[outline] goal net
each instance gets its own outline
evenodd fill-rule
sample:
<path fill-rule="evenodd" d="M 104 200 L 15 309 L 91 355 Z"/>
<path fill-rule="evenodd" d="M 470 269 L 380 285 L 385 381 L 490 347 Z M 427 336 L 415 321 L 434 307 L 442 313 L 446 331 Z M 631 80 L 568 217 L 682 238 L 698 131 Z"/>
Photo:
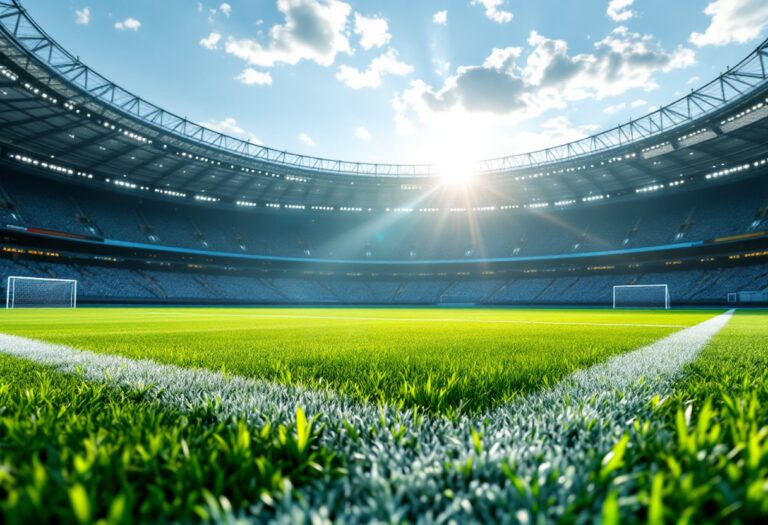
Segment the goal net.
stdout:
<path fill-rule="evenodd" d="M 652 285 L 617 285 L 613 287 L 613 308 L 653 308 L 670 309 L 670 298 L 667 284 L 654 284 Z"/>
<path fill-rule="evenodd" d="M 736 304 L 759 303 L 768 302 L 768 293 L 757 291 L 740 291 L 728 293 L 727 298 L 728 304 Z"/>
<path fill-rule="evenodd" d="M 9 276 L 7 280 L 6 297 L 6 308 L 77 308 L 77 280 Z"/>

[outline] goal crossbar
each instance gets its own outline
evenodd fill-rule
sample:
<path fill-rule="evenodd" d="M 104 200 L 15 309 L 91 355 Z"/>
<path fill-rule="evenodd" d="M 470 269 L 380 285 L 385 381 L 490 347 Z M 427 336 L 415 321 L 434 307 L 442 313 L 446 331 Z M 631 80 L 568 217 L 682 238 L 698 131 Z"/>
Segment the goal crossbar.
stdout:
<path fill-rule="evenodd" d="M 670 298 L 668 284 L 650 284 L 646 285 L 613 285 L 613 309 L 627 307 L 653 307 L 657 308 L 670 309 Z M 658 290 L 651 299 L 641 299 L 631 298 L 626 301 L 630 304 L 622 304 L 623 300 L 619 297 L 623 291 L 632 292 L 640 292 L 640 296 L 643 290 L 649 291 Z"/>

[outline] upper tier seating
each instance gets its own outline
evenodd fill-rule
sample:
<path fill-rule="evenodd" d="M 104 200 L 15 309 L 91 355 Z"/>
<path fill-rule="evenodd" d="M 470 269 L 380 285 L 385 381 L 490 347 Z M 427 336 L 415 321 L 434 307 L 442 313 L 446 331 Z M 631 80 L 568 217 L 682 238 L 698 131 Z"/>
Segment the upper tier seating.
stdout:
<path fill-rule="evenodd" d="M 395 260 L 463 259 L 564 254 L 633 248 L 701 240 L 747 232 L 768 223 L 764 210 L 768 204 L 768 179 L 764 178 L 701 191 L 644 196 L 640 199 L 561 209 L 486 211 L 447 213 L 351 213 L 253 209 L 233 210 L 168 200 L 144 199 L 132 195 L 92 190 L 46 181 L 46 192 L 38 191 L 39 181 L 0 173 L 0 199 L 16 209 L 16 218 L 12 217 L 7 206 L 0 206 L 0 221 L 88 235 L 98 234 L 117 240 L 207 250 L 279 256 L 348 259 Z"/>

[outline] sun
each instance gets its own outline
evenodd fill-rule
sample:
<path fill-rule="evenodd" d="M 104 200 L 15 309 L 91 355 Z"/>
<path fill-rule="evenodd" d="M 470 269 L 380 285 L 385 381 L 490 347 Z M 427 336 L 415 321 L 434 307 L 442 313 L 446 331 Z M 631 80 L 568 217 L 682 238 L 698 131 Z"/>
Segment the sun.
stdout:
<path fill-rule="evenodd" d="M 441 163 L 439 167 L 440 172 L 439 175 L 443 185 L 457 188 L 461 188 L 469 186 L 477 175 L 478 171 L 477 161 L 459 158 L 453 155 L 453 158 L 445 159 Z"/>

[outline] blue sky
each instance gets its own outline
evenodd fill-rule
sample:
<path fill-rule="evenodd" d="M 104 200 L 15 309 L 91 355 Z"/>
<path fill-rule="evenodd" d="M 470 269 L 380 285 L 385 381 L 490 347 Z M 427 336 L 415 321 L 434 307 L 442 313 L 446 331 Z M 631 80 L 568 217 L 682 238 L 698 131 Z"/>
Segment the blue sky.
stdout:
<path fill-rule="evenodd" d="M 745 56 L 765 37 L 768 22 L 768 3 L 764 0 L 365 0 L 203 0 L 23 0 L 31 15 L 59 42 L 93 68 L 137 94 L 176 113 L 225 132 L 275 147 L 325 157 L 377 162 L 412 162 L 457 163 L 521 152 L 576 139 L 643 114 L 710 79 Z"/>

